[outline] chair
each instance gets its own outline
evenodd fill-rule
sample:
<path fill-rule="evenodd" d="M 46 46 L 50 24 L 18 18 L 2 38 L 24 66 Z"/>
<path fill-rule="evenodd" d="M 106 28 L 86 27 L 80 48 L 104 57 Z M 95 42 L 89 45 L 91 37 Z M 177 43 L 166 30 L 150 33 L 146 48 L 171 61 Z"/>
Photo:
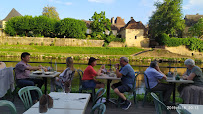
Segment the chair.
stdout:
<path fill-rule="evenodd" d="M 93 113 L 97 110 L 98 111 L 97 114 L 104 114 L 106 110 L 106 108 L 105 104 L 102 103 L 98 103 L 94 105 L 91 110 L 91 114 L 95 114 Z"/>
<path fill-rule="evenodd" d="M 182 109 L 176 108 L 177 113 L 180 114 L 184 114 L 183 110 Z"/>
<path fill-rule="evenodd" d="M 41 89 L 35 86 L 28 86 L 21 88 L 18 92 L 18 94 L 23 103 L 26 110 L 30 108 L 33 104 L 32 99 L 30 92 L 32 90 L 33 90 L 37 91 L 39 98 L 42 96 L 42 92 Z"/>
<path fill-rule="evenodd" d="M 83 71 L 79 69 L 77 70 L 79 77 L 80 80 L 79 85 L 79 92 L 82 93 L 84 91 L 82 90 L 87 91 L 89 90 L 93 92 L 91 92 L 92 94 L 92 98 L 94 98 L 95 94 L 95 88 L 84 88 L 82 85 L 82 81 Z"/>
<path fill-rule="evenodd" d="M 12 102 L 5 100 L 0 100 L 0 106 L 5 106 L 9 108 L 11 112 L 11 114 L 17 114 L 17 111 L 15 106 Z"/>
<path fill-rule="evenodd" d="M 156 111 L 157 114 L 162 114 L 162 111 L 165 110 L 166 112 L 166 114 L 170 114 L 170 110 L 168 110 L 166 105 L 162 102 L 160 101 L 158 97 L 155 93 L 151 92 L 151 96 L 153 97 Z"/>
<path fill-rule="evenodd" d="M 161 91 L 152 91 L 149 85 L 149 83 L 147 75 L 146 75 L 144 71 L 144 77 L 146 89 L 145 96 L 144 97 L 142 106 L 144 107 L 144 102 L 145 104 L 147 94 L 151 92 L 159 93 L 160 99 L 162 102 L 163 100 L 163 92 Z"/>
<path fill-rule="evenodd" d="M 131 99 L 133 96 L 134 102 L 134 104 L 137 104 L 136 97 L 136 80 L 137 76 L 141 73 L 139 72 L 135 72 L 135 79 L 133 83 L 133 89 L 132 87 L 131 91 L 123 93 L 125 94 L 128 94 L 128 98 L 126 99 Z M 120 98 L 119 96 L 118 102 L 117 106 L 118 105 L 119 108 L 120 106 Z"/>
<path fill-rule="evenodd" d="M 101 101 L 102 101 L 102 96 L 106 93 L 106 89 L 103 88 L 100 88 L 96 93 L 96 95 L 94 96 L 94 98 L 93 98 L 93 107 L 101 97 Z M 100 93 L 101 93 L 101 94 Z M 100 94 L 100 95 L 99 94 Z"/>

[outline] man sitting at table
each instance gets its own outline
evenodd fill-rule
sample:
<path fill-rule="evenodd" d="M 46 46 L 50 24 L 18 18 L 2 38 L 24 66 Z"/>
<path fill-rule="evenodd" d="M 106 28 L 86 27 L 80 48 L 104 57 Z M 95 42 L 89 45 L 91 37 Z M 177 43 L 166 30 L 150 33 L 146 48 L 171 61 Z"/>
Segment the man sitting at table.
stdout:
<path fill-rule="evenodd" d="M 21 55 L 21 60 L 20 62 L 16 64 L 15 69 L 16 80 L 17 86 L 21 88 L 27 86 L 35 86 L 36 83 L 38 87 L 41 88 L 44 82 L 42 79 L 31 78 L 29 77 L 30 71 L 34 70 L 38 70 L 42 68 L 46 71 L 46 68 L 42 67 L 41 65 L 37 67 L 33 67 L 30 65 L 28 63 L 30 59 L 30 54 L 26 52 L 23 52 Z M 35 94 L 32 92 L 31 92 L 33 100 L 38 100 L 35 98 L 37 98 Z"/>
<path fill-rule="evenodd" d="M 121 82 L 116 83 L 111 86 L 115 93 L 123 100 L 124 100 L 124 104 L 122 105 L 122 109 L 126 110 L 130 107 L 131 103 L 131 102 L 127 100 L 127 99 L 124 95 L 123 93 L 125 92 L 129 92 L 133 87 L 133 85 L 135 78 L 135 74 L 134 70 L 128 62 L 129 62 L 128 58 L 126 57 L 121 57 L 120 60 L 121 69 L 119 71 L 119 64 L 116 64 L 115 66 L 116 70 L 116 74 L 118 78 L 121 78 Z"/>
<path fill-rule="evenodd" d="M 173 85 L 169 84 L 161 83 L 159 83 L 159 80 L 162 79 L 166 80 L 167 78 L 165 74 L 161 72 L 161 71 L 157 62 L 156 61 L 152 61 L 150 64 L 150 66 L 146 69 L 145 73 L 148 79 L 149 85 L 151 90 L 154 91 L 163 91 L 163 101 L 165 104 L 166 105 L 174 105 L 168 101 L 170 101 L 170 97 L 173 90 Z"/>

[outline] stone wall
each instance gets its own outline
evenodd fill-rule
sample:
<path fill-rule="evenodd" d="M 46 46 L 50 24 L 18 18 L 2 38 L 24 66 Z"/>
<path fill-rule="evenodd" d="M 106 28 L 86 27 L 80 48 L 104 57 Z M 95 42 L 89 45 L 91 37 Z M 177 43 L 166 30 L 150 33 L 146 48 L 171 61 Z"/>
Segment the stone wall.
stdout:
<path fill-rule="evenodd" d="M 0 44 L 5 44 L 14 45 L 18 44 L 27 45 L 33 44 L 34 45 L 47 45 L 64 46 L 72 46 L 89 47 L 102 47 L 104 43 L 104 40 L 91 40 L 83 39 L 67 38 L 50 38 L 34 37 L 15 37 L 1 36 L 0 39 Z M 121 42 L 111 42 L 109 45 L 109 47 L 125 47 L 125 44 Z"/>
<path fill-rule="evenodd" d="M 192 51 L 187 48 L 185 47 L 187 46 L 185 46 L 181 45 L 183 46 L 173 47 L 165 47 L 165 49 L 173 53 L 174 53 L 187 56 L 193 56 L 198 58 L 202 58 L 203 56 L 203 52 L 193 51 Z"/>

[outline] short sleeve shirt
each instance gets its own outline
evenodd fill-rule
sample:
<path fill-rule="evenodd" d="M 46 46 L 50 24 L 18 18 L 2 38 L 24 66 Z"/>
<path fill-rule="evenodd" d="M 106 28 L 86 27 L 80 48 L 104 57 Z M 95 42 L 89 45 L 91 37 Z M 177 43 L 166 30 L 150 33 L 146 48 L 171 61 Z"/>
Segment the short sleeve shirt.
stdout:
<path fill-rule="evenodd" d="M 22 61 L 20 61 L 20 62 L 16 64 L 15 69 L 16 80 L 17 79 L 24 79 L 29 78 L 30 70 L 26 70 L 28 66 L 29 68 L 30 66 L 30 65 L 25 63 Z"/>
<path fill-rule="evenodd" d="M 133 84 L 135 79 L 135 74 L 134 69 L 130 66 L 132 65 L 128 64 L 126 65 L 120 69 L 120 73 L 124 76 L 121 77 L 121 81 L 123 85 L 124 84 L 128 86 L 132 89 L 133 88 Z"/>
<path fill-rule="evenodd" d="M 158 84 L 158 80 L 163 78 L 164 75 L 156 70 L 155 68 L 149 67 L 148 67 L 145 72 L 145 73 L 147 76 L 150 88 L 152 89 L 153 88 Z M 146 86 L 148 86 L 147 83 Z"/>
<path fill-rule="evenodd" d="M 194 83 L 193 84 L 197 86 L 200 86 L 201 85 L 202 87 L 203 83 L 203 76 L 202 71 L 198 66 L 194 66 L 191 70 L 187 69 L 187 74 L 189 77 L 190 73 L 194 73 L 196 75 L 193 79 Z"/>
<path fill-rule="evenodd" d="M 87 65 L 89 66 L 85 69 L 82 79 L 83 80 L 93 80 L 93 77 L 97 76 L 97 73 L 91 65 Z"/>

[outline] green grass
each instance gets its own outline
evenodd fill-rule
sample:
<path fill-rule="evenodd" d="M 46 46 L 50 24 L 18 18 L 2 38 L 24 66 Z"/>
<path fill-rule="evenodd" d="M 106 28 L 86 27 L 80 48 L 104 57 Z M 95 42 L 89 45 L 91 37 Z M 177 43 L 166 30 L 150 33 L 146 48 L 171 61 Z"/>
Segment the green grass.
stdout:
<path fill-rule="evenodd" d="M 0 51 L 4 51 L 21 52 L 30 52 L 47 53 L 57 53 L 80 54 L 91 54 L 108 55 L 129 55 L 145 50 L 143 49 L 142 49 L 134 47 L 77 47 L 59 46 L 45 46 L 27 45 L 0 45 Z"/>

